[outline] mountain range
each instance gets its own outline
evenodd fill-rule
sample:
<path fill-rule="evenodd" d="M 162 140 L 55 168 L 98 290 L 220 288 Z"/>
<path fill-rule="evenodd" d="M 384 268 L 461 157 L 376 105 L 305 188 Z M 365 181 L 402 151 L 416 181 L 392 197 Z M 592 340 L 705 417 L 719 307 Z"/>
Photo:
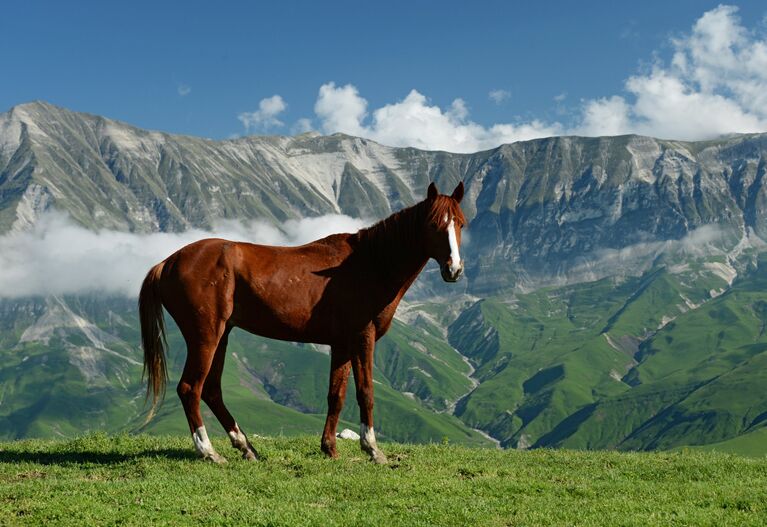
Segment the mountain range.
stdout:
<path fill-rule="evenodd" d="M 342 135 L 258 136 L 219 141 L 142 130 L 120 122 L 37 102 L 17 106 L 0 116 L 0 237 L 31 230 L 52 210 L 64 213 L 84 229 L 144 234 L 214 228 L 221 220 L 262 221 L 282 229 L 286 221 L 338 213 L 373 221 L 422 199 L 431 180 L 446 192 L 463 180 L 467 189 L 462 205 L 469 221 L 463 247 L 467 279 L 453 287 L 440 282 L 436 266 L 428 266 L 399 311 L 391 332 L 378 345 L 376 355 L 376 424 L 386 438 L 403 441 L 451 441 L 519 448 L 558 446 L 576 448 L 666 449 L 706 444 L 751 453 L 767 453 L 767 335 L 767 265 L 763 255 L 767 233 L 767 134 L 750 134 L 692 143 L 629 135 L 616 137 L 556 137 L 510 144 L 470 155 L 383 146 L 366 139 Z M 0 437 L 73 435 L 89 429 L 136 430 L 142 421 L 143 395 L 135 299 L 89 291 L 82 294 L 21 297 L 0 293 Z M 223 392 L 246 430 L 260 433 L 319 432 L 323 420 L 328 363 L 327 350 L 233 333 Z M 168 399 L 149 431 L 185 431 L 184 417 L 174 397 Z M 170 334 L 172 383 L 183 362 L 184 350 L 175 328 Z M 350 427 L 358 418 L 351 403 L 341 416 Z"/>

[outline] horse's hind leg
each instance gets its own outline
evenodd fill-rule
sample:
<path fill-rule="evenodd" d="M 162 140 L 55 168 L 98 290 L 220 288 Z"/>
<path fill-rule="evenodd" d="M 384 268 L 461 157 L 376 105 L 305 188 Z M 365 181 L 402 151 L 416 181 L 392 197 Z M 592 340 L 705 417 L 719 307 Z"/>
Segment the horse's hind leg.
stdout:
<path fill-rule="evenodd" d="M 204 459 L 219 463 L 225 463 L 226 459 L 218 454 L 214 449 L 209 439 L 205 428 L 200 410 L 200 403 L 204 385 L 212 364 L 219 341 L 225 329 L 223 323 L 219 330 L 204 337 L 197 332 L 192 336 L 183 331 L 187 345 L 187 358 L 180 382 L 177 387 L 177 392 L 185 411 L 196 450 L 200 456 Z"/>
<path fill-rule="evenodd" d="M 249 460 L 256 460 L 259 456 L 247 438 L 246 434 L 242 432 L 235 420 L 224 404 L 221 387 L 221 379 L 223 371 L 228 337 L 231 327 L 227 326 L 223 336 L 220 340 L 214 356 L 211 368 L 203 387 L 202 398 L 217 418 L 229 436 L 233 447 L 241 451 L 244 459 Z"/>
<path fill-rule="evenodd" d="M 336 447 L 336 432 L 339 415 L 343 407 L 346 394 L 347 383 L 351 365 L 349 356 L 346 349 L 339 346 L 333 346 L 331 353 L 331 365 L 329 385 L 327 400 L 328 404 L 328 409 L 326 421 L 321 442 L 321 450 L 327 455 L 332 458 L 338 458 Z"/>
<path fill-rule="evenodd" d="M 360 336 L 358 345 L 351 350 L 352 365 L 356 387 L 356 394 L 359 407 L 361 420 L 360 433 L 360 445 L 362 450 L 368 454 L 373 462 L 380 464 L 388 463 L 386 457 L 377 445 L 373 424 L 373 408 L 374 404 L 373 393 L 373 357 L 375 342 L 372 331 Z"/>

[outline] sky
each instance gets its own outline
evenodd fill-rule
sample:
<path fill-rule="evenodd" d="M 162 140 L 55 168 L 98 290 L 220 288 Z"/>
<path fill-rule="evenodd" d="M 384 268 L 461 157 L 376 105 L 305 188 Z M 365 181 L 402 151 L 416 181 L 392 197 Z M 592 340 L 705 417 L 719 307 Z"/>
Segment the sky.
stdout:
<path fill-rule="evenodd" d="M 637 133 L 672 139 L 703 139 L 729 133 L 767 131 L 767 3 L 721 4 L 703 1 L 585 2 L 438 2 L 393 0 L 377 4 L 358 2 L 209 2 L 6 2 L 0 10 L 0 112 L 32 99 L 121 120 L 142 128 L 219 139 L 255 134 L 346 133 L 367 137 L 388 145 L 471 152 L 519 140 L 563 134 L 598 135 Z M 42 217 L 32 229 L 0 235 L 0 297 L 99 291 L 134 297 L 147 267 L 194 239 L 212 235 L 278 244 L 298 244 L 332 232 L 353 231 L 370 221 L 339 216 L 306 219 L 277 226 L 226 222 L 207 232 L 137 234 L 86 230 L 54 211 Z M 93 273 L 93 260 L 109 272 Z M 626 251 L 604 257 L 624 258 Z"/>
<path fill-rule="evenodd" d="M 42 100 L 74 110 L 107 116 L 142 128 L 220 139 L 252 134 L 292 135 L 312 130 L 322 133 L 342 132 L 367 137 L 389 145 L 471 152 L 514 141 L 561 134 L 602 135 L 637 133 L 672 139 L 699 140 L 730 133 L 767 131 L 767 3 L 751 1 L 726 4 L 703 1 L 586 2 L 392 1 L 375 3 L 298 1 L 264 2 L 48 2 L 28 0 L 5 3 L 0 18 L 0 111 L 30 100 Z"/>

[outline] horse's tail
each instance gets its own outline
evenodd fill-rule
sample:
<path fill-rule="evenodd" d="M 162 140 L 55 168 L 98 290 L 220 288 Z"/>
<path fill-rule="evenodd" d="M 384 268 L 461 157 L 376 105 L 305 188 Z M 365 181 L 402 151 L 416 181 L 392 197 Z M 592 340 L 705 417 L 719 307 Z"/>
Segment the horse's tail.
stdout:
<path fill-rule="evenodd" d="M 152 398 L 152 404 L 143 426 L 149 423 L 154 416 L 159 403 L 164 398 L 167 380 L 167 370 L 165 352 L 167 346 L 164 323 L 162 302 L 159 289 L 159 282 L 165 262 L 163 261 L 150 269 L 144 280 L 140 291 L 138 304 L 139 309 L 142 343 L 144 354 L 144 359 L 142 379 L 147 378 L 147 388 L 146 399 L 148 400 L 151 392 Z"/>

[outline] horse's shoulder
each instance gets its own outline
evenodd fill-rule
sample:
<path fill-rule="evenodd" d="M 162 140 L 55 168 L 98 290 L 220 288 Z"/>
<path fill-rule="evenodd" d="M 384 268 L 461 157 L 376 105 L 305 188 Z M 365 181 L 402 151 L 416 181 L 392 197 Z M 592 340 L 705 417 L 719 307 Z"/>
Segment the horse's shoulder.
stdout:
<path fill-rule="evenodd" d="M 312 253 L 319 252 L 323 253 L 326 252 L 343 251 L 344 247 L 348 245 L 348 241 L 349 234 L 341 233 L 343 234 L 333 234 L 325 237 L 294 248 L 298 251 Z"/>
<path fill-rule="evenodd" d="M 341 234 L 335 234 L 305 244 L 300 246 L 289 248 L 289 252 L 284 256 L 289 257 L 293 255 L 301 258 L 305 262 L 313 262 L 319 265 L 326 265 L 330 262 L 334 262 L 347 256 L 351 251 L 346 239 L 349 235 Z"/>

